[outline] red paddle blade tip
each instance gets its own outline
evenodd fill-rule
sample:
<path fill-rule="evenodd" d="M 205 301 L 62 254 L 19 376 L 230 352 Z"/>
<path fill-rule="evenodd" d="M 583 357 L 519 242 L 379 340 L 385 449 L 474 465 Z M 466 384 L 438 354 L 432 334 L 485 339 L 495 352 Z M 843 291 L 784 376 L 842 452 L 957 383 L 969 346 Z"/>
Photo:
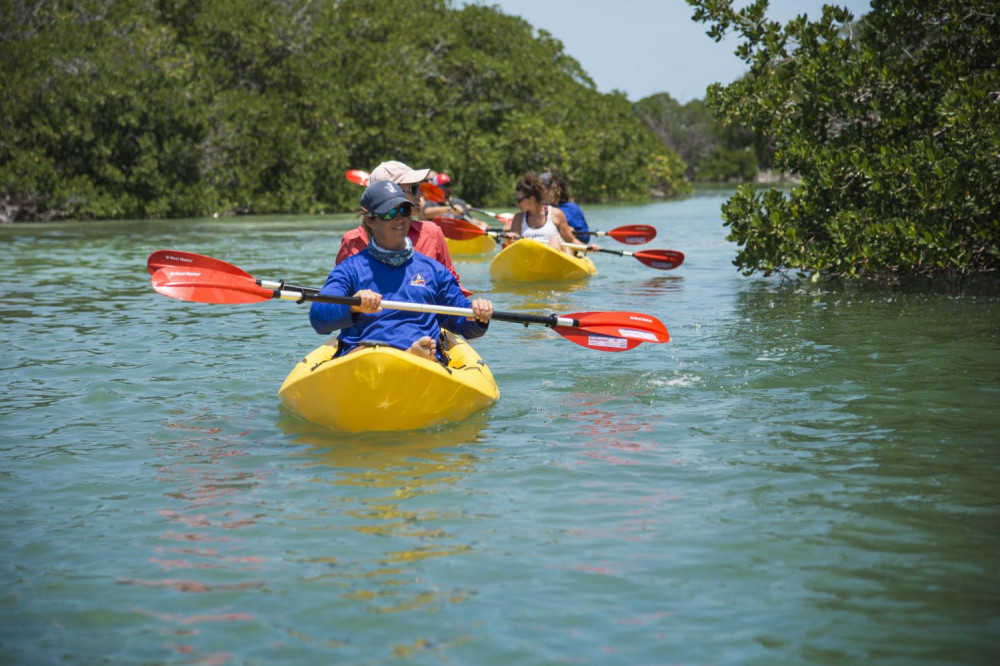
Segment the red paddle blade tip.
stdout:
<path fill-rule="evenodd" d="M 147 260 L 147 269 L 151 275 L 161 268 L 181 268 L 208 269 L 238 275 L 249 278 L 253 277 L 241 269 L 227 262 L 203 255 L 177 250 L 159 250 L 152 253 Z"/>
<path fill-rule="evenodd" d="M 682 264 L 684 260 L 684 254 L 678 251 L 668 250 L 643 250 L 634 253 L 635 258 L 644 264 L 653 268 L 664 270 L 670 270 L 676 268 Z"/>
<path fill-rule="evenodd" d="M 157 270 L 151 277 L 152 288 L 158 293 L 175 299 L 196 302 L 224 304 L 239 304 L 259 302 L 274 298 L 274 291 L 258 286 L 253 278 L 207 269 L 176 267 L 168 267 Z"/>
<path fill-rule="evenodd" d="M 154 274 L 158 269 L 169 267 L 186 267 L 194 264 L 194 260 L 184 252 L 169 250 L 159 250 L 150 254 L 147 260 L 147 269 L 150 275 Z"/>
<path fill-rule="evenodd" d="M 477 226 L 467 221 L 455 218 L 443 217 L 436 217 L 431 221 L 439 226 L 446 237 L 453 240 L 467 240 L 484 235 L 485 231 Z"/>
<path fill-rule="evenodd" d="M 438 186 L 427 182 L 425 182 L 420 184 L 419 188 L 424 197 L 435 203 L 444 203 L 446 199 L 444 191 Z"/>
<path fill-rule="evenodd" d="M 607 235 L 619 242 L 626 244 L 644 244 L 656 238 L 657 232 L 654 227 L 647 225 L 626 225 L 607 232 Z"/>
<path fill-rule="evenodd" d="M 370 174 L 369 173 L 359 169 L 351 169 L 346 172 L 345 176 L 349 181 L 362 186 L 368 186 Z"/>

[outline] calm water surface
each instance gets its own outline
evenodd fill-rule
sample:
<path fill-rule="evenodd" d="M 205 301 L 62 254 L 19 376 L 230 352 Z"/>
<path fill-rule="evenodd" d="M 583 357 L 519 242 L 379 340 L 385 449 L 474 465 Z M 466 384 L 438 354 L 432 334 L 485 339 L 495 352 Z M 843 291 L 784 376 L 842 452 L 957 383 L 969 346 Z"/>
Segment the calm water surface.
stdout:
<path fill-rule="evenodd" d="M 151 291 L 144 261 L 154 249 L 177 248 L 225 259 L 260 277 L 321 286 L 350 217 L 169 221 L 0 227 L 3 400 L 0 415 L 0 662 L 15 664 L 555 664 L 996 663 L 1000 628 L 1000 300 L 995 289 L 973 293 L 796 285 L 738 275 L 718 212 L 726 192 L 703 192 L 682 202 L 586 208 L 593 228 L 645 222 L 660 230 L 651 247 L 681 249 L 688 260 L 674 272 L 655 271 L 626 256 L 596 255 L 599 275 L 576 288 L 492 288 L 486 258 L 459 262 L 464 283 L 505 310 L 533 313 L 629 310 L 654 314 L 667 324 L 674 340 L 615 355 L 583 349 L 547 330 L 497 322 L 476 346 L 495 372 L 503 396 L 493 408 L 457 426 L 433 432 L 355 436 L 318 429 L 280 410 L 276 390 L 295 362 L 324 339 L 309 328 L 306 307 L 284 302 L 218 307 L 173 301 Z"/>

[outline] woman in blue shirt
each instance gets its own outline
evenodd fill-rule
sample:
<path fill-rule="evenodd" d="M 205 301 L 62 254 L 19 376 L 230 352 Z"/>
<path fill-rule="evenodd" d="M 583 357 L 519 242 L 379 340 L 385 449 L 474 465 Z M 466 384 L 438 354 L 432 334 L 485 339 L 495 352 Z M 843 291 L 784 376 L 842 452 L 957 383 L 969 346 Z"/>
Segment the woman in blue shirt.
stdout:
<path fill-rule="evenodd" d="M 310 322 L 317 333 L 326 334 L 339 329 L 340 354 L 349 353 L 363 343 L 378 343 L 409 351 L 425 358 L 444 359 L 436 343 L 442 327 L 469 339 L 481 337 L 486 331 L 494 310 L 491 301 L 480 298 L 470 302 L 462 293 L 453 275 L 439 262 L 413 250 L 412 242 L 407 236 L 411 219 L 412 205 L 398 185 L 390 180 L 369 184 L 360 200 L 365 224 L 371 231 L 370 242 L 365 250 L 344 260 L 333 269 L 320 293 L 324 295 L 353 296 L 361 299 L 361 305 L 351 306 L 314 302 L 310 309 Z M 397 310 L 382 311 L 380 304 L 383 297 L 391 300 L 468 308 L 473 310 L 473 318 Z"/>
<path fill-rule="evenodd" d="M 585 243 L 589 242 L 591 234 L 583 212 L 579 205 L 575 203 L 570 192 L 568 185 L 563 175 L 557 171 L 550 169 L 541 174 L 540 179 L 547 190 L 548 197 L 545 203 L 556 205 L 562 212 L 577 238 Z"/>

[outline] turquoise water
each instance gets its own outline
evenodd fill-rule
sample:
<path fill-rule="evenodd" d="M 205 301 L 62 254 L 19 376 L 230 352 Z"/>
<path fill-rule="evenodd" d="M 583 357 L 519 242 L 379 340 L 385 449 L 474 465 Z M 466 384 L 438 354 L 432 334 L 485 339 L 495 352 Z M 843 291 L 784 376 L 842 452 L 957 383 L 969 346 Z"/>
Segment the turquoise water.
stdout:
<path fill-rule="evenodd" d="M 493 370 L 503 394 L 495 407 L 452 428 L 431 432 L 357 436 L 324 431 L 280 411 L 275 392 L 295 362 L 324 339 L 308 328 L 307 307 L 284 302 L 219 307 L 170 300 L 151 291 L 144 260 L 155 249 L 181 249 L 225 259 L 260 277 L 321 286 L 350 217 L 266 218 L 16 226 L 0 228 L 3 401 L 0 410 L 0 662 L 15 664 L 559 664 L 990 663 L 998 655 L 1000 518 L 1000 301 L 995 288 L 965 292 L 792 284 L 738 275 L 718 212 L 726 192 L 703 192 L 684 201 L 586 209 L 593 228 L 652 223 L 660 234 L 648 247 L 682 250 L 688 259 L 677 271 L 655 271 L 628 257 L 595 255 L 600 274 L 573 289 L 491 287 L 487 258 L 459 261 L 464 283 L 505 310 L 533 313 L 626 310 L 650 313 L 665 322 L 674 340 L 613 355 L 584 349 L 543 328 L 496 323 L 476 347 Z"/>

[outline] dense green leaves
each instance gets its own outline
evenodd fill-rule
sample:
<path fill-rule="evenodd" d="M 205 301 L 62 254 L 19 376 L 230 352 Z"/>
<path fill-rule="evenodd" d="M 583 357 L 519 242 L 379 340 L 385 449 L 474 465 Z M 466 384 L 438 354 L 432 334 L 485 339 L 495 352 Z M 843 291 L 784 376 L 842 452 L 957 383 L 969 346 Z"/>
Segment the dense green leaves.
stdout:
<path fill-rule="evenodd" d="M 692 180 L 706 182 L 741 182 L 753 179 L 760 168 L 769 168 L 770 145 L 745 128 L 725 125 L 717 120 L 702 100 L 692 100 L 683 106 L 666 93 L 660 93 L 641 100 L 635 104 L 635 114 L 672 150 L 676 152 L 687 166 L 686 176 Z"/>
<path fill-rule="evenodd" d="M 475 4 L 456 11 L 447 0 L 132 0 L 6 0 L 4 15 L 12 19 L 0 31 L 0 76 L 5 94 L 0 100 L 0 220 L 191 216 L 222 212 L 316 212 L 354 209 L 360 192 L 342 176 L 347 168 L 369 169 L 389 158 L 450 172 L 462 197 L 486 206 L 509 203 L 514 182 L 526 170 L 552 166 L 566 172 L 579 201 L 645 198 L 653 188 L 667 196 L 684 190 L 683 165 L 634 114 L 624 96 L 598 94 L 592 82 L 552 35 L 536 31 L 524 21 Z"/>
<path fill-rule="evenodd" d="M 800 16 L 785 26 L 764 20 L 764 0 L 736 11 L 728 0 L 688 0 L 696 9 L 694 19 L 711 23 L 710 35 L 720 38 L 731 30 L 743 35 L 738 52 L 751 67 L 749 74 L 729 87 L 711 86 L 707 101 L 722 120 L 774 138 L 774 166 L 800 175 L 803 183 L 786 195 L 773 190 L 763 194 L 743 185 L 722 211 L 740 250 L 734 263 L 746 273 L 798 270 L 815 274 L 888 278 L 995 270 L 1000 262 L 1000 69 L 1000 7 L 986 0 L 875 0 L 861 22 L 852 23 L 848 11 L 827 6 L 816 22 Z"/>

